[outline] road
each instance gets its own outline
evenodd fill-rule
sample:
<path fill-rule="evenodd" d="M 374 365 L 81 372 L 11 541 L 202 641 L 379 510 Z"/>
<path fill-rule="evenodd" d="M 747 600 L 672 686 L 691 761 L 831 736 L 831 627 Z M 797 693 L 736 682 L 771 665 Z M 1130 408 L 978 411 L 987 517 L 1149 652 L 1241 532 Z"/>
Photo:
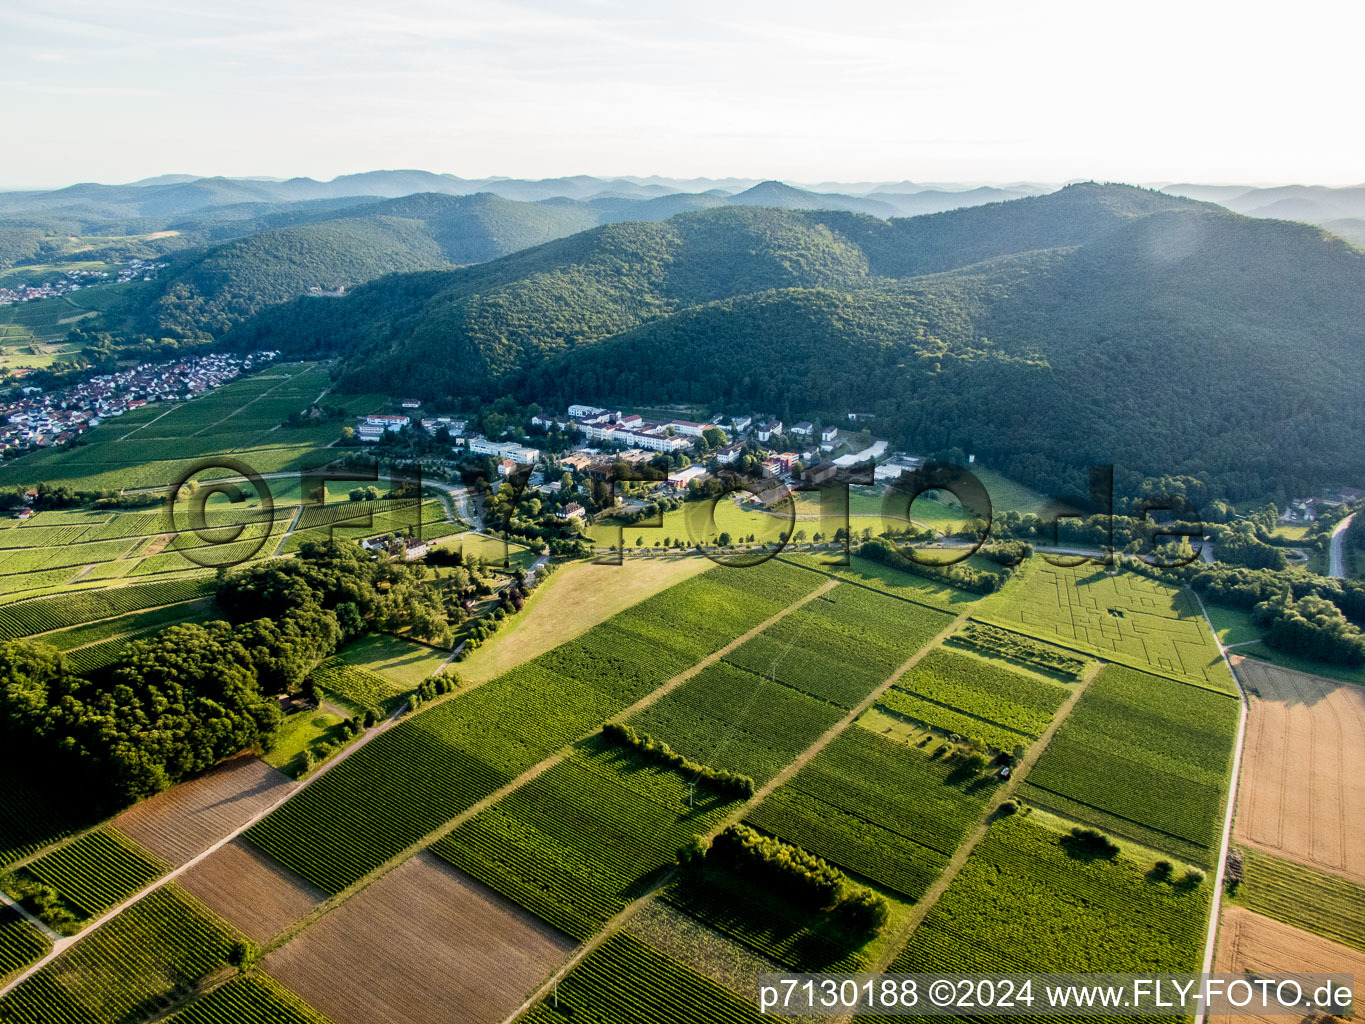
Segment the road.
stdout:
<path fill-rule="evenodd" d="M 1342 578 L 1346 577 L 1344 554 L 1344 543 L 1346 532 L 1355 517 L 1355 512 L 1340 521 L 1332 532 L 1330 542 L 1328 576 Z"/>

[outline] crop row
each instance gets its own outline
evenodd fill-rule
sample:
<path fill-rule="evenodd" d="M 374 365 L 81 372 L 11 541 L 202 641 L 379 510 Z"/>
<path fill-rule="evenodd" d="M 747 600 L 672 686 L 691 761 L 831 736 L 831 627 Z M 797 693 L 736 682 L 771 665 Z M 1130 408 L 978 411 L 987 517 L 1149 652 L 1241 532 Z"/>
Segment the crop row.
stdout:
<path fill-rule="evenodd" d="M 975 745 L 982 745 L 999 750 L 1010 751 L 1018 744 L 1027 744 L 1029 737 L 1020 732 L 1012 731 L 993 722 L 971 717 L 894 686 L 885 692 L 879 700 L 877 706 L 909 720 L 949 733 L 965 737 Z"/>
<path fill-rule="evenodd" d="M 0 907 L 0 982 L 50 952 L 51 944 L 40 932 L 9 907 Z"/>
<path fill-rule="evenodd" d="M 105 827 L 85 835 L 73 842 L 26 865 L 23 872 L 56 890 L 63 899 L 85 917 L 96 917 L 142 890 L 166 871 L 168 867 L 111 827 Z"/>
<path fill-rule="evenodd" d="M 564 648 L 544 654 L 500 677 L 435 705 L 368 743 L 248 832 L 248 840 L 329 892 L 345 888 L 420 838 L 568 743 L 598 730 L 602 723 L 664 680 L 661 672 L 711 652 L 774 612 L 775 599 L 749 594 L 711 570 L 626 610 L 567 646 L 576 653 L 566 658 Z M 624 645 L 631 651 L 659 650 L 666 668 L 655 667 L 614 680 L 611 665 L 595 661 L 591 654 L 603 636 L 605 647 Z M 787 567 L 788 572 L 818 584 L 818 577 Z M 731 580 L 747 571 L 729 570 Z"/>
<path fill-rule="evenodd" d="M 331 1024 L 327 1020 L 264 973 L 256 971 L 250 974 L 234 978 L 167 1020 L 167 1024 Z"/>
<path fill-rule="evenodd" d="M 1238 715 L 1237 702 L 1225 696 L 1112 664 L 1101 671 L 1064 722 L 1030 774 L 1028 782 L 1060 796 L 1207 849 L 1215 846 Z"/>
<path fill-rule="evenodd" d="M 586 939 L 625 906 L 631 886 L 673 860 L 678 848 L 699 832 L 705 832 L 731 802 L 701 789 L 689 800 L 685 781 L 648 763 L 638 755 L 603 745 L 594 752 L 581 752 L 522 787 L 436 844 L 433 851 L 579 939 Z"/>
<path fill-rule="evenodd" d="M 75 544 L 38 549 L 27 549 L 0 554 L 0 574 L 7 575 L 90 564 L 118 559 L 130 554 L 135 545 L 126 540 Z"/>
<path fill-rule="evenodd" d="M 351 665 L 337 658 L 331 658 L 313 670 L 312 679 L 316 684 L 356 711 L 373 710 L 377 713 L 390 713 L 400 700 L 400 689 L 383 676 L 358 666 Z"/>
<path fill-rule="evenodd" d="M 1331 875 L 1254 850 L 1243 850 L 1242 855 L 1242 874 L 1235 896 L 1237 902 L 1256 912 L 1360 950 L 1365 950 L 1365 887 L 1339 876 Z"/>
<path fill-rule="evenodd" d="M 1142 869 L 1129 861 L 1073 858 L 1060 841 L 1061 836 L 1018 815 L 998 820 L 888 970 L 892 972 L 937 971 L 987 972 L 1120 971 L 1194 972 L 1199 967 L 1208 902 L 1207 886 L 1188 891 L 1147 879 Z"/>
<path fill-rule="evenodd" d="M 223 967 L 236 937 L 190 896 L 171 884 L 160 888 L 75 945 L 0 999 L 0 1022 L 7 1024 L 87 1024 L 142 1019 L 169 1003 L 205 975 Z"/>
<path fill-rule="evenodd" d="M 87 591 L 25 601 L 0 608 L 0 639 L 10 639 L 53 630 L 157 606 L 182 602 L 210 594 L 214 587 L 212 581 L 194 580 L 174 580 L 160 582 Z"/>
<path fill-rule="evenodd" d="M 628 933 L 617 933 L 589 955 L 557 985 L 553 1000 L 542 1002 L 521 1019 L 521 1024 L 564 1024 L 575 1021 L 593 1021 L 597 1024 L 692 1024 L 698 1020 L 716 1024 L 755 1024 L 764 1019 L 754 1006 L 709 979 L 680 964 Z"/>
<path fill-rule="evenodd" d="M 803 606 L 727 656 L 728 661 L 845 708 L 854 707 L 950 621 L 949 616 L 853 586 L 841 586 Z"/>
<path fill-rule="evenodd" d="M 904 688 L 967 713 L 989 719 L 1012 729 L 1036 736 L 1043 732 L 1070 692 L 1062 686 L 1049 684 L 1033 676 L 1027 676 L 996 662 L 940 648 L 924 658 L 901 683 Z"/>
<path fill-rule="evenodd" d="M 1052 673 L 1070 680 L 1080 679 L 1087 663 L 1086 659 L 1032 638 L 981 622 L 969 622 L 949 639 L 949 643 L 986 654 L 1002 657 L 1036 670 Z"/>
<path fill-rule="evenodd" d="M 842 708 L 747 671 L 722 662 L 708 668 L 630 720 L 631 725 L 660 739 L 685 756 L 714 768 L 750 776 L 761 783 L 773 777 L 842 717 Z"/>

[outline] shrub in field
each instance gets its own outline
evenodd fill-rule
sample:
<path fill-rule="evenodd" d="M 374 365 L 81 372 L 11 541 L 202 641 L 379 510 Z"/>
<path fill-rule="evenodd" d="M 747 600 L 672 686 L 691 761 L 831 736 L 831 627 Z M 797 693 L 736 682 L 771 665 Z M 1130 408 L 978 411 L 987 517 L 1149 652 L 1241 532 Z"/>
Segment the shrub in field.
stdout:
<path fill-rule="evenodd" d="M 672 750 L 668 744 L 647 734 L 641 735 L 631 726 L 617 723 L 608 723 L 603 726 L 602 735 L 612 743 L 637 751 L 656 763 L 667 765 L 685 775 L 690 775 L 707 786 L 723 794 L 744 798 L 752 796 L 755 791 L 755 782 L 751 777 L 725 770 L 718 770 L 693 761 Z"/>
<path fill-rule="evenodd" d="M 1073 827 L 1068 835 L 1061 838 L 1060 843 L 1071 855 L 1080 859 L 1102 859 L 1111 860 L 1117 857 L 1121 848 L 1104 834 L 1096 830 Z"/>

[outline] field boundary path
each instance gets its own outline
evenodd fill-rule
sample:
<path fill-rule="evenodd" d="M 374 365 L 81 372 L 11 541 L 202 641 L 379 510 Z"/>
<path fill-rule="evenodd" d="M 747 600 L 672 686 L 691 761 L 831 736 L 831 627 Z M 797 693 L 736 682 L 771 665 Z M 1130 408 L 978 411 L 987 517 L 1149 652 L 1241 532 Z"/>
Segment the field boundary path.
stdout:
<path fill-rule="evenodd" d="M 738 808 L 715 825 L 703 838 L 710 839 L 730 825 L 741 821 L 746 814 L 794 776 L 865 712 L 892 686 L 966 621 L 967 615 L 963 613 L 955 618 L 939 633 L 928 641 L 895 670 L 852 710 L 820 736 L 770 781 L 758 790 Z M 655 899 L 657 894 L 673 879 L 676 868 L 664 875 L 584 944 L 524 1001 L 502 1024 L 510 1024 L 557 988 L 558 983 L 577 966 L 617 932 L 640 910 Z M 823 587 L 805 600 L 825 592 L 829 587 Z"/>
<path fill-rule="evenodd" d="M 273 557 L 281 557 L 291 534 L 295 531 L 306 506 L 302 504 L 296 507 L 295 512 L 289 524 L 275 549 Z"/>
<path fill-rule="evenodd" d="M 296 923 L 262 950 L 266 953 L 282 947 L 314 923 L 411 858 L 457 829 L 466 822 L 542 775 L 571 756 L 578 744 L 598 734 L 601 726 L 579 736 L 501 787 L 419 839 L 356 882 L 326 900 L 307 916 Z M 833 580 L 804 596 L 669 680 L 608 720 L 624 720 L 661 699 L 756 635 L 836 586 L 838 581 Z"/>
<path fill-rule="evenodd" d="M 1061 704 L 1047 728 L 1029 748 L 1024 757 L 984 806 L 981 819 L 959 846 L 939 876 L 914 905 L 906 922 L 896 934 L 881 958 L 868 967 L 869 973 L 882 973 L 901 951 L 932 908 L 955 879 L 981 841 L 986 837 L 997 810 L 1006 800 L 1010 799 L 1050 743 L 1053 737 L 1095 677 L 1107 663 L 1098 659 L 1077 684 L 1068 698 Z"/>
<path fill-rule="evenodd" d="M 1239 705 L 1239 721 L 1235 744 L 1222 834 L 1216 871 L 1214 875 L 1209 921 L 1201 970 L 1206 975 L 1212 972 L 1213 967 L 1227 862 L 1234 820 L 1242 757 L 1249 714 L 1249 699 L 1227 655 L 1227 650 L 1214 628 L 1200 595 L 1191 589 L 1222 656 L 1236 687 Z M 1194 1024 L 1205 1024 L 1206 1012 L 1201 1003 L 1194 1016 Z"/>
<path fill-rule="evenodd" d="M 392 716 L 376 727 L 366 730 L 365 734 L 322 765 L 304 780 L 287 791 L 281 798 L 262 810 L 245 823 L 227 834 L 192 859 L 168 872 L 142 890 L 90 922 L 76 935 L 57 939 L 48 954 L 19 973 L 0 989 L 0 999 L 87 936 L 92 934 L 125 910 L 177 878 L 231 842 L 364 746 L 371 740 L 396 725 L 408 705 L 404 704 Z"/>

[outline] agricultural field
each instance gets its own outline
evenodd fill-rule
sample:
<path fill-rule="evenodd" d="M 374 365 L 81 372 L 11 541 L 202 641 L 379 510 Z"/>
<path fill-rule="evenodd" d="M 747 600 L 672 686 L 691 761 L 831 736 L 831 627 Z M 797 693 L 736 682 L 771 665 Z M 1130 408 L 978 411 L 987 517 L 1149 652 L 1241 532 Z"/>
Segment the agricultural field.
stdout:
<path fill-rule="evenodd" d="M 767 677 L 722 662 L 709 667 L 629 720 L 629 725 L 666 743 L 685 757 L 713 768 L 748 775 L 761 785 L 774 777 L 847 713 L 841 706 L 810 696 Z"/>
<path fill-rule="evenodd" d="M 839 556 L 837 551 L 824 553 L 783 552 L 781 560 L 813 569 L 838 579 L 909 601 L 957 614 L 983 599 L 981 595 L 973 594 L 925 577 L 906 572 L 854 554 L 850 556 L 848 566 L 829 565 L 825 563 Z"/>
<path fill-rule="evenodd" d="M 30 766 L 14 761 L 0 751 L 0 870 L 40 851 L 45 847 L 92 824 L 93 812 L 72 795 L 49 792 L 35 780 Z"/>
<path fill-rule="evenodd" d="M 602 743 L 590 742 L 571 756 L 467 822 L 432 847 L 432 852 L 535 914 L 564 933 L 581 940 L 589 938 L 625 907 L 631 896 L 655 872 L 673 863 L 677 850 L 698 834 L 707 833 L 735 804 L 701 785 L 690 795 L 687 777 L 672 769 L 656 766 L 638 755 Z"/>
<path fill-rule="evenodd" d="M 1308 931 L 1301 930 L 1225 902 L 1222 909 L 1214 970 L 1220 973 L 1256 976 L 1275 976 L 1291 968 L 1294 972 L 1351 974 L 1358 978 L 1365 976 L 1365 954 Z M 1238 1014 L 1224 1016 L 1212 1015 L 1208 1018 L 1211 1024 L 1281 1024 L 1285 1016 L 1257 1016 Z"/>
<path fill-rule="evenodd" d="M 462 529 L 439 539 L 439 547 L 461 551 L 464 559 L 468 561 L 477 559 L 486 564 L 501 566 L 505 560 L 513 567 L 528 568 L 535 563 L 537 557 L 530 549 L 513 541 L 507 541 L 480 533 Z M 438 531 L 423 529 L 423 539 L 439 536 Z"/>
<path fill-rule="evenodd" d="M 88 1022 L 140 1020 L 184 995 L 200 979 L 224 966 L 236 935 L 173 884 L 162 887 L 93 932 L 0 998 L 0 1020 L 10 1024 L 84 1024 Z"/>
<path fill-rule="evenodd" d="M 339 662 L 385 677 L 404 690 L 414 689 L 422 682 L 436 673 L 448 659 L 448 653 L 423 644 L 386 634 L 371 634 L 347 646 L 337 654 Z"/>
<path fill-rule="evenodd" d="M 357 714 L 371 709 L 378 715 L 390 715 L 402 702 L 402 694 L 406 691 L 389 678 L 348 663 L 335 656 L 320 664 L 311 674 L 311 678 L 326 695 Z"/>
<path fill-rule="evenodd" d="M 941 648 L 932 652 L 896 683 L 882 703 L 892 710 L 915 717 L 909 708 L 916 707 L 926 724 L 975 738 L 978 730 L 989 745 L 1007 751 L 1041 735 L 1071 691 L 1066 687 L 1014 669 L 1007 665 L 970 654 Z M 964 717 L 981 724 L 952 729 L 949 724 L 962 726 Z M 941 716 L 932 706 L 944 707 L 952 716 Z M 916 699 L 914 704 L 901 698 L 901 693 Z M 1004 732 L 1018 736 L 1011 743 Z M 1010 745 L 1002 747 L 1001 736 Z"/>
<path fill-rule="evenodd" d="M 1061 726 L 1027 778 L 1021 795 L 1043 807 L 1210 868 L 1217 859 L 1228 773 L 1239 716 L 1239 702 L 1222 694 L 1111 664 L 1097 675 Z"/>
<path fill-rule="evenodd" d="M 845 708 L 852 709 L 952 620 L 948 617 L 856 586 L 838 586 L 792 613 L 727 656 L 728 663 L 771 678 L 791 688 Z"/>
<path fill-rule="evenodd" d="M 285 989 L 263 972 L 255 971 L 250 974 L 234 978 L 168 1019 L 166 1024 L 332 1024 L 296 996 Z"/>
<path fill-rule="evenodd" d="M 220 764 L 206 773 L 147 799 L 125 810 L 111 820 L 111 824 L 154 855 L 177 867 L 199 855 L 230 833 L 242 827 L 253 817 L 286 797 L 294 788 L 294 783 L 256 757 L 243 754 Z"/>
<path fill-rule="evenodd" d="M 281 428 L 288 416 L 318 399 L 329 388 L 328 374 L 311 363 L 274 365 L 193 400 L 180 403 L 156 403 L 104 423 L 86 433 L 80 447 L 31 453 L 0 468 L 0 487 L 40 482 L 86 490 L 155 487 L 171 484 L 208 456 L 232 454 L 247 461 L 258 474 L 300 468 L 329 459 L 318 450 L 335 439 L 339 428 L 334 425 Z M 340 402 L 356 405 L 361 399 L 345 395 Z"/>
<path fill-rule="evenodd" d="M 1001 591 L 982 602 L 972 613 L 975 619 L 1043 639 L 1057 646 L 1235 695 L 1235 687 L 1193 594 L 1126 570 L 1113 575 L 1096 565 L 1059 569 L 1036 557 L 1025 562 Z"/>
<path fill-rule="evenodd" d="M 916 901 L 946 864 L 970 828 L 979 821 L 985 800 L 994 786 L 979 786 L 975 773 L 965 773 L 947 759 L 931 757 L 928 748 L 916 748 L 857 726 L 840 733 L 818 756 L 747 815 L 747 824 L 809 850 L 847 871 Z"/>
<path fill-rule="evenodd" d="M 1250 709 L 1243 756 L 1234 838 L 1240 844 L 1365 884 L 1365 827 L 1358 812 L 1365 797 L 1365 781 L 1357 772 L 1353 755 L 1365 742 L 1365 692 L 1353 685 L 1264 664 L 1254 659 L 1236 658 L 1234 667 L 1247 693 Z"/>
<path fill-rule="evenodd" d="M 1150 866 L 1121 854 L 1114 860 L 1074 855 L 1062 841 L 1066 834 L 1031 822 L 1031 816 L 1019 814 L 994 821 L 987 835 L 889 967 L 888 971 L 1013 972 L 1199 971 L 1209 899 L 1209 882 L 1193 886 L 1154 880 L 1148 873 Z"/>
<path fill-rule="evenodd" d="M 40 959 L 50 951 L 51 945 L 49 940 L 16 912 L 8 907 L 0 907 L 0 984 L 15 973 Z"/>
<path fill-rule="evenodd" d="M 402 1021 L 406 1024 L 443 1024 L 456 1018 L 464 1024 L 501 1024 L 570 953 L 573 942 L 491 890 L 434 857 L 420 853 L 391 872 L 271 954 L 264 967 L 327 1015 L 332 1024 L 371 1024 L 378 1021 Z"/>
<path fill-rule="evenodd" d="M 998 658 L 1007 662 L 1064 682 L 1079 681 L 1092 660 L 1027 636 L 984 623 L 969 621 L 948 639 L 947 643 L 987 658 Z"/>
<path fill-rule="evenodd" d="M 1242 849 L 1240 853 L 1241 871 L 1232 896 L 1236 903 L 1252 911 L 1365 952 L 1365 886 L 1337 875 L 1332 875 L 1252 849 Z"/>
<path fill-rule="evenodd" d="M 662 590 L 713 567 L 713 563 L 704 558 L 679 556 L 667 558 L 629 559 L 620 566 L 599 565 L 589 562 L 573 563 L 558 569 L 532 591 L 522 612 L 511 619 L 455 667 L 462 679 L 476 683 L 490 679 L 577 637 L 598 624 Z"/>
<path fill-rule="evenodd" d="M 563 746 L 591 734 L 638 699 L 802 597 L 819 584 L 819 577 L 791 567 L 763 567 L 745 570 L 716 568 L 672 587 L 615 616 L 576 639 L 496 679 L 442 701 L 376 737 L 246 834 L 252 843 L 327 892 L 339 892 Z"/>
<path fill-rule="evenodd" d="M 122 903 L 149 885 L 168 870 L 168 865 L 143 850 L 115 829 L 105 826 L 24 865 L 19 875 L 51 887 L 78 919 L 87 920 L 96 918 Z"/>
<path fill-rule="evenodd" d="M 222 846 L 178 877 L 177 883 L 225 921 L 262 946 L 290 926 L 305 917 L 326 898 L 326 894 L 251 847 L 240 838 Z"/>
<path fill-rule="evenodd" d="M 31 598 L 0 607 L 0 639 L 12 639 L 126 614 L 133 611 L 196 599 L 212 594 L 213 584 L 199 573 L 200 578 L 158 581 L 125 586 L 92 588 L 73 593 Z M 17 578 L 25 589 L 35 590 L 50 584 L 38 579 L 49 574 L 40 573 Z M 59 570 L 57 582 L 64 582 L 73 576 L 73 570 Z"/>
<path fill-rule="evenodd" d="M 766 1019 L 758 1013 L 757 1007 L 669 957 L 629 933 L 618 933 L 589 955 L 557 985 L 554 998 L 541 1001 L 520 1020 L 520 1024 L 560 1024 L 588 1020 L 600 1021 L 606 1024 L 695 1024 L 698 1020 L 714 1024 L 753 1024 Z"/>

